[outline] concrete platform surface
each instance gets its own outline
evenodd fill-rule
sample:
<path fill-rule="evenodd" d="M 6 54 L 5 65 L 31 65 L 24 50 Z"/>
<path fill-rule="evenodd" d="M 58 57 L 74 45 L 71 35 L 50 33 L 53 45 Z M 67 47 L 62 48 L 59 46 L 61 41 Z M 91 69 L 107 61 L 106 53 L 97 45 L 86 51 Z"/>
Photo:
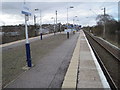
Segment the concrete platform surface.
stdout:
<path fill-rule="evenodd" d="M 110 87 L 102 71 L 94 54 L 90 45 L 89 44 L 83 31 L 81 29 L 80 34 L 80 35 L 77 42 L 75 49 L 73 53 L 73 57 L 72 55 L 71 61 L 68 68 L 67 72 L 62 85 L 62 89 L 64 90 L 64 88 L 71 88 L 75 89 L 77 88 L 79 90 L 81 88 L 105 88 L 110 89 Z"/>
<path fill-rule="evenodd" d="M 110 88 L 108 83 L 98 63 L 96 58 L 95 57 L 95 56 L 87 40 L 83 31 L 80 31 L 80 56 L 79 63 L 79 67 L 78 71 L 79 71 L 78 75 L 78 79 L 77 88 Z"/>

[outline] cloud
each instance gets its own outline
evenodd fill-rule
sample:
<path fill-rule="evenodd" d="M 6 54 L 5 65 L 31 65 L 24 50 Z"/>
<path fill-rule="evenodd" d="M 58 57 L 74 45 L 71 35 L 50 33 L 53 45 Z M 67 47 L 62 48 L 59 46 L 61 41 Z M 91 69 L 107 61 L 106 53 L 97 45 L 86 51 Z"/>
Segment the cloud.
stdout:
<path fill-rule="evenodd" d="M 25 1 L 34 2 L 118 2 L 120 0 L 27 0 Z M 20 1 L 16 0 L 4 0 L 4 2 L 23 2 L 25 0 L 18 0 Z"/>
<path fill-rule="evenodd" d="M 59 22 L 66 23 L 67 19 L 67 7 L 74 6 L 74 8 L 70 9 L 69 7 L 68 11 L 69 21 L 71 24 L 73 21 L 73 17 L 78 15 L 79 23 L 83 25 L 88 25 L 88 22 L 91 25 L 97 24 L 96 23 L 95 19 L 98 14 L 103 14 L 103 11 L 101 9 L 104 7 L 106 7 L 106 13 L 110 14 L 111 15 L 115 18 L 117 18 L 118 12 L 117 2 L 27 2 L 27 3 L 31 10 L 32 16 L 30 17 L 30 21 L 27 23 L 33 24 L 33 18 L 34 14 L 36 14 L 38 18 L 37 17 L 37 21 L 39 24 L 40 16 L 40 11 L 36 11 L 35 13 L 34 9 L 37 8 L 42 11 L 42 19 L 43 23 L 53 23 L 53 20 L 51 20 L 51 17 L 55 17 L 55 12 L 57 9 L 58 13 L 58 18 Z M 23 2 L 3 2 L 2 5 L 2 15 L 0 16 L 1 18 L 1 22 L 5 22 L 6 26 L 8 24 L 15 24 L 24 23 L 24 15 L 21 14 L 22 6 L 23 6 Z M 91 8 L 91 12 L 90 10 Z"/>

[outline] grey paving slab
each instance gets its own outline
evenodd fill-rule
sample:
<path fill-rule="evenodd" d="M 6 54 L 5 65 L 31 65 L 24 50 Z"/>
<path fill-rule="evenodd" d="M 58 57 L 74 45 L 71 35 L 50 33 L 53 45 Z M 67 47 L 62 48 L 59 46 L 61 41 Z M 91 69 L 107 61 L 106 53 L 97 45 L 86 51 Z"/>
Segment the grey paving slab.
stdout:
<path fill-rule="evenodd" d="M 9 84 L 6 88 L 60 88 L 63 80 L 64 78 L 65 73 L 68 66 L 71 58 L 72 56 L 73 51 L 75 47 L 75 46 L 78 36 L 77 32 L 73 37 L 64 42 L 63 44 L 56 48 L 50 53 L 45 56 L 42 60 L 38 61 L 38 63 L 32 68 L 18 77 L 16 80 Z"/>
<path fill-rule="evenodd" d="M 81 38 L 80 39 L 80 55 L 79 66 L 78 81 L 77 88 L 103 88 L 103 86 L 98 72 L 94 61 L 89 48 L 86 40 L 85 39 L 83 32 L 81 30 L 80 34 Z"/>
<path fill-rule="evenodd" d="M 93 82 L 101 82 L 99 77 L 97 76 L 99 76 L 97 72 L 96 74 L 97 71 L 95 67 L 94 66 L 91 68 L 80 68 L 80 71 L 78 79 L 81 81 L 86 81 L 90 83 Z M 81 77 L 82 77 L 82 78 L 81 79 Z"/>
<path fill-rule="evenodd" d="M 102 82 L 93 82 L 83 81 L 79 83 L 78 86 L 80 88 L 87 88 L 85 89 L 90 88 L 88 89 L 90 90 L 90 89 L 93 90 L 93 88 L 97 88 L 95 89 L 100 88 L 101 88 L 101 83 Z M 79 90 L 79 89 L 78 88 L 78 90 Z M 102 90 L 103 89 L 101 89 L 101 90 Z"/>
<path fill-rule="evenodd" d="M 85 61 L 80 61 L 81 65 L 80 63 L 81 66 L 80 69 L 83 68 L 95 68 L 95 63 L 93 62 L 90 61 L 92 60 L 83 60 Z"/>

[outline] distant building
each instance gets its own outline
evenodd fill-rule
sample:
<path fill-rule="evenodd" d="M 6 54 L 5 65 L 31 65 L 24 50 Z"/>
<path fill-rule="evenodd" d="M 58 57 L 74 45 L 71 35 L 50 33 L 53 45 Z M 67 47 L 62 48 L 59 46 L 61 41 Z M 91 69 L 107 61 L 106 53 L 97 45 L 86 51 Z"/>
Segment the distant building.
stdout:
<path fill-rule="evenodd" d="M 0 32 L 0 36 L 4 35 L 4 32 Z"/>
<path fill-rule="evenodd" d="M 46 29 L 42 28 L 42 32 L 44 34 L 48 34 L 49 33 L 49 29 L 47 27 Z M 39 31 L 39 35 L 41 32 L 41 31 Z"/>
<path fill-rule="evenodd" d="M 20 35 L 19 32 L 8 32 L 4 34 L 7 36 L 19 36 Z"/>

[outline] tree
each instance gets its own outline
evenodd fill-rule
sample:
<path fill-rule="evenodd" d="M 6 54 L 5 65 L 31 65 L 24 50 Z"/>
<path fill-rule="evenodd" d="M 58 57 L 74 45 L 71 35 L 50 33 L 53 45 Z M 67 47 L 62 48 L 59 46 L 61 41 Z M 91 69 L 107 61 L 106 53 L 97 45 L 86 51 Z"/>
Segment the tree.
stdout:
<path fill-rule="evenodd" d="M 94 31 L 96 31 L 95 34 L 100 34 L 100 31 L 102 36 L 103 32 L 103 28 L 104 26 L 103 25 L 105 24 L 105 35 L 106 39 L 114 42 L 117 43 L 117 42 L 120 43 L 119 41 L 120 39 L 120 35 L 117 34 L 120 34 L 119 32 L 120 30 L 120 23 L 114 19 L 111 15 L 106 14 L 104 15 L 99 15 L 96 17 L 97 25 L 96 24 L 97 29 L 96 27 Z M 100 26 L 102 27 L 101 30 L 99 26 Z"/>
<path fill-rule="evenodd" d="M 112 23 L 116 21 L 115 20 L 111 15 L 106 14 L 104 15 L 101 14 L 97 16 L 96 19 L 98 25 L 103 25 L 105 21 L 105 24 L 112 22 Z"/>
<path fill-rule="evenodd" d="M 98 15 L 96 18 L 97 23 L 98 27 L 100 24 L 101 26 L 105 24 L 105 28 L 106 32 L 105 30 L 106 34 L 115 34 L 115 33 L 117 29 L 117 24 L 118 22 L 110 15 L 106 14 L 104 15 Z"/>

